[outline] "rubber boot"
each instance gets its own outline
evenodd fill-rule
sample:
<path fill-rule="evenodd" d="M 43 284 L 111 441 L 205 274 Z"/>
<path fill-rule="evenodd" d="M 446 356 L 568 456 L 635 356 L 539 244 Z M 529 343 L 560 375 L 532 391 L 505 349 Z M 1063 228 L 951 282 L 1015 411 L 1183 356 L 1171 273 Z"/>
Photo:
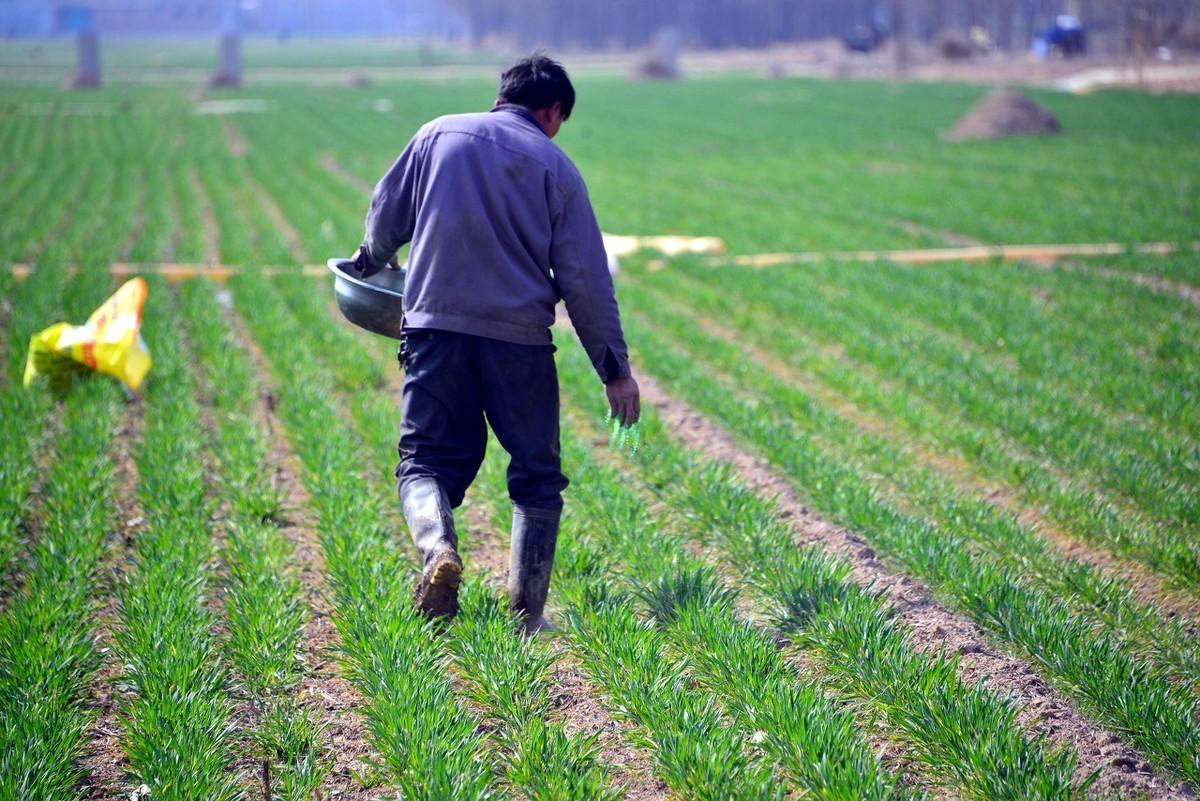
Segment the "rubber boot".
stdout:
<path fill-rule="evenodd" d="M 457 541 L 452 511 L 446 494 L 434 479 L 422 478 L 404 484 L 400 491 L 402 506 L 413 540 L 423 559 L 423 572 L 414 594 L 414 601 L 417 608 L 428 617 L 452 617 L 458 612 L 458 588 L 461 580 L 462 562 L 456 551 Z"/>
<path fill-rule="evenodd" d="M 549 627 L 543 620 L 543 613 L 550 583 L 561 511 L 515 506 L 511 536 L 511 548 L 508 587 L 510 607 L 521 618 L 526 632 L 531 634 Z"/>

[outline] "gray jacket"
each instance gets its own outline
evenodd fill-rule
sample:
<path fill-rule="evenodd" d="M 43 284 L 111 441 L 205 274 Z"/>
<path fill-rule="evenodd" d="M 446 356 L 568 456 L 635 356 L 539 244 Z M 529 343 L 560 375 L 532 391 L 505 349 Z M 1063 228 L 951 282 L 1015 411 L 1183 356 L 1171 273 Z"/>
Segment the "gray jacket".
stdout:
<path fill-rule="evenodd" d="M 556 303 L 563 298 L 575 330 L 603 382 L 630 375 L 628 356 L 600 230 L 582 177 L 568 157 L 549 138 L 525 108 L 507 104 L 490 112 L 445 116 L 424 125 L 376 187 L 366 221 L 365 253 L 374 266 L 386 263 L 404 243 L 412 241 L 405 284 L 405 328 L 440 329 L 529 345 L 550 345 Z"/>

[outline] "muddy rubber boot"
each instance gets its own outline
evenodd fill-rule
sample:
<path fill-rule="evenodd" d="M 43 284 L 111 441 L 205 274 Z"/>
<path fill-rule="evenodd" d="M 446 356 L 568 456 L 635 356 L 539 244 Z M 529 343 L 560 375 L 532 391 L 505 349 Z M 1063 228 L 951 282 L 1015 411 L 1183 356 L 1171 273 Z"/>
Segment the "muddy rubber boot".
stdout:
<path fill-rule="evenodd" d="M 458 588 L 461 580 L 462 562 L 456 551 L 457 541 L 452 512 L 447 496 L 434 479 L 419 479 L 403 485 L 400 492 L 403 509 L 414 543 L 423 557 L 423 573 L 414 595 L 414 604 L 427 617 L 452 617 L 458 612 Z"/>
<path fill-rule="evenodd" d="M 549 588 L 561 511 L 515 506 L 511 537 L 511 549 L 508 585 L 510 607 L 522 620 L 526 633 L 531 634 L 549 627 L 542 617 Z"/>

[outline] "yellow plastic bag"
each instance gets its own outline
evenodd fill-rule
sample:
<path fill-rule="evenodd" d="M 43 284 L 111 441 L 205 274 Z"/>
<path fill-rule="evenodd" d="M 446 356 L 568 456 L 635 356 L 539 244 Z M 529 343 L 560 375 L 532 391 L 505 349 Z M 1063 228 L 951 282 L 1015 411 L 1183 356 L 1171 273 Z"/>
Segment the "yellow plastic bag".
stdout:
<path fill-rule="evenodd" d="M 148 293 L 148 284 L 140 277 L 128 281 L 80 326 L 58 323 L 31 337 L 23 384 L 28 387 L 40 376 L 44 377 L 55 391 L 66 391 L 74 379 L 92 370 L 115 376 L 131 390 L 138 390 L 151 366 L 152 360 L 140 333 L 143 309 Z"/>

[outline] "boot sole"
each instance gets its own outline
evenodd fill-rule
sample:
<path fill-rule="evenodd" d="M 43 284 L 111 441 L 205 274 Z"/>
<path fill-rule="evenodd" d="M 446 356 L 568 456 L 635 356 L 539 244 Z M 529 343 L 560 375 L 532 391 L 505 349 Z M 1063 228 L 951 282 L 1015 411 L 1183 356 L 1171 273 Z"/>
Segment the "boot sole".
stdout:
<path fill-rule="evenodd" d="M 456 554 L 444 554 L 437 557 L 435 562 L 426 572 L 418 586 L 415 595 L 415 603 L 419 611 L 429 617 L 452 617 L 458 613 L 458 589 L 461 579 L 462 565 Z"/>

